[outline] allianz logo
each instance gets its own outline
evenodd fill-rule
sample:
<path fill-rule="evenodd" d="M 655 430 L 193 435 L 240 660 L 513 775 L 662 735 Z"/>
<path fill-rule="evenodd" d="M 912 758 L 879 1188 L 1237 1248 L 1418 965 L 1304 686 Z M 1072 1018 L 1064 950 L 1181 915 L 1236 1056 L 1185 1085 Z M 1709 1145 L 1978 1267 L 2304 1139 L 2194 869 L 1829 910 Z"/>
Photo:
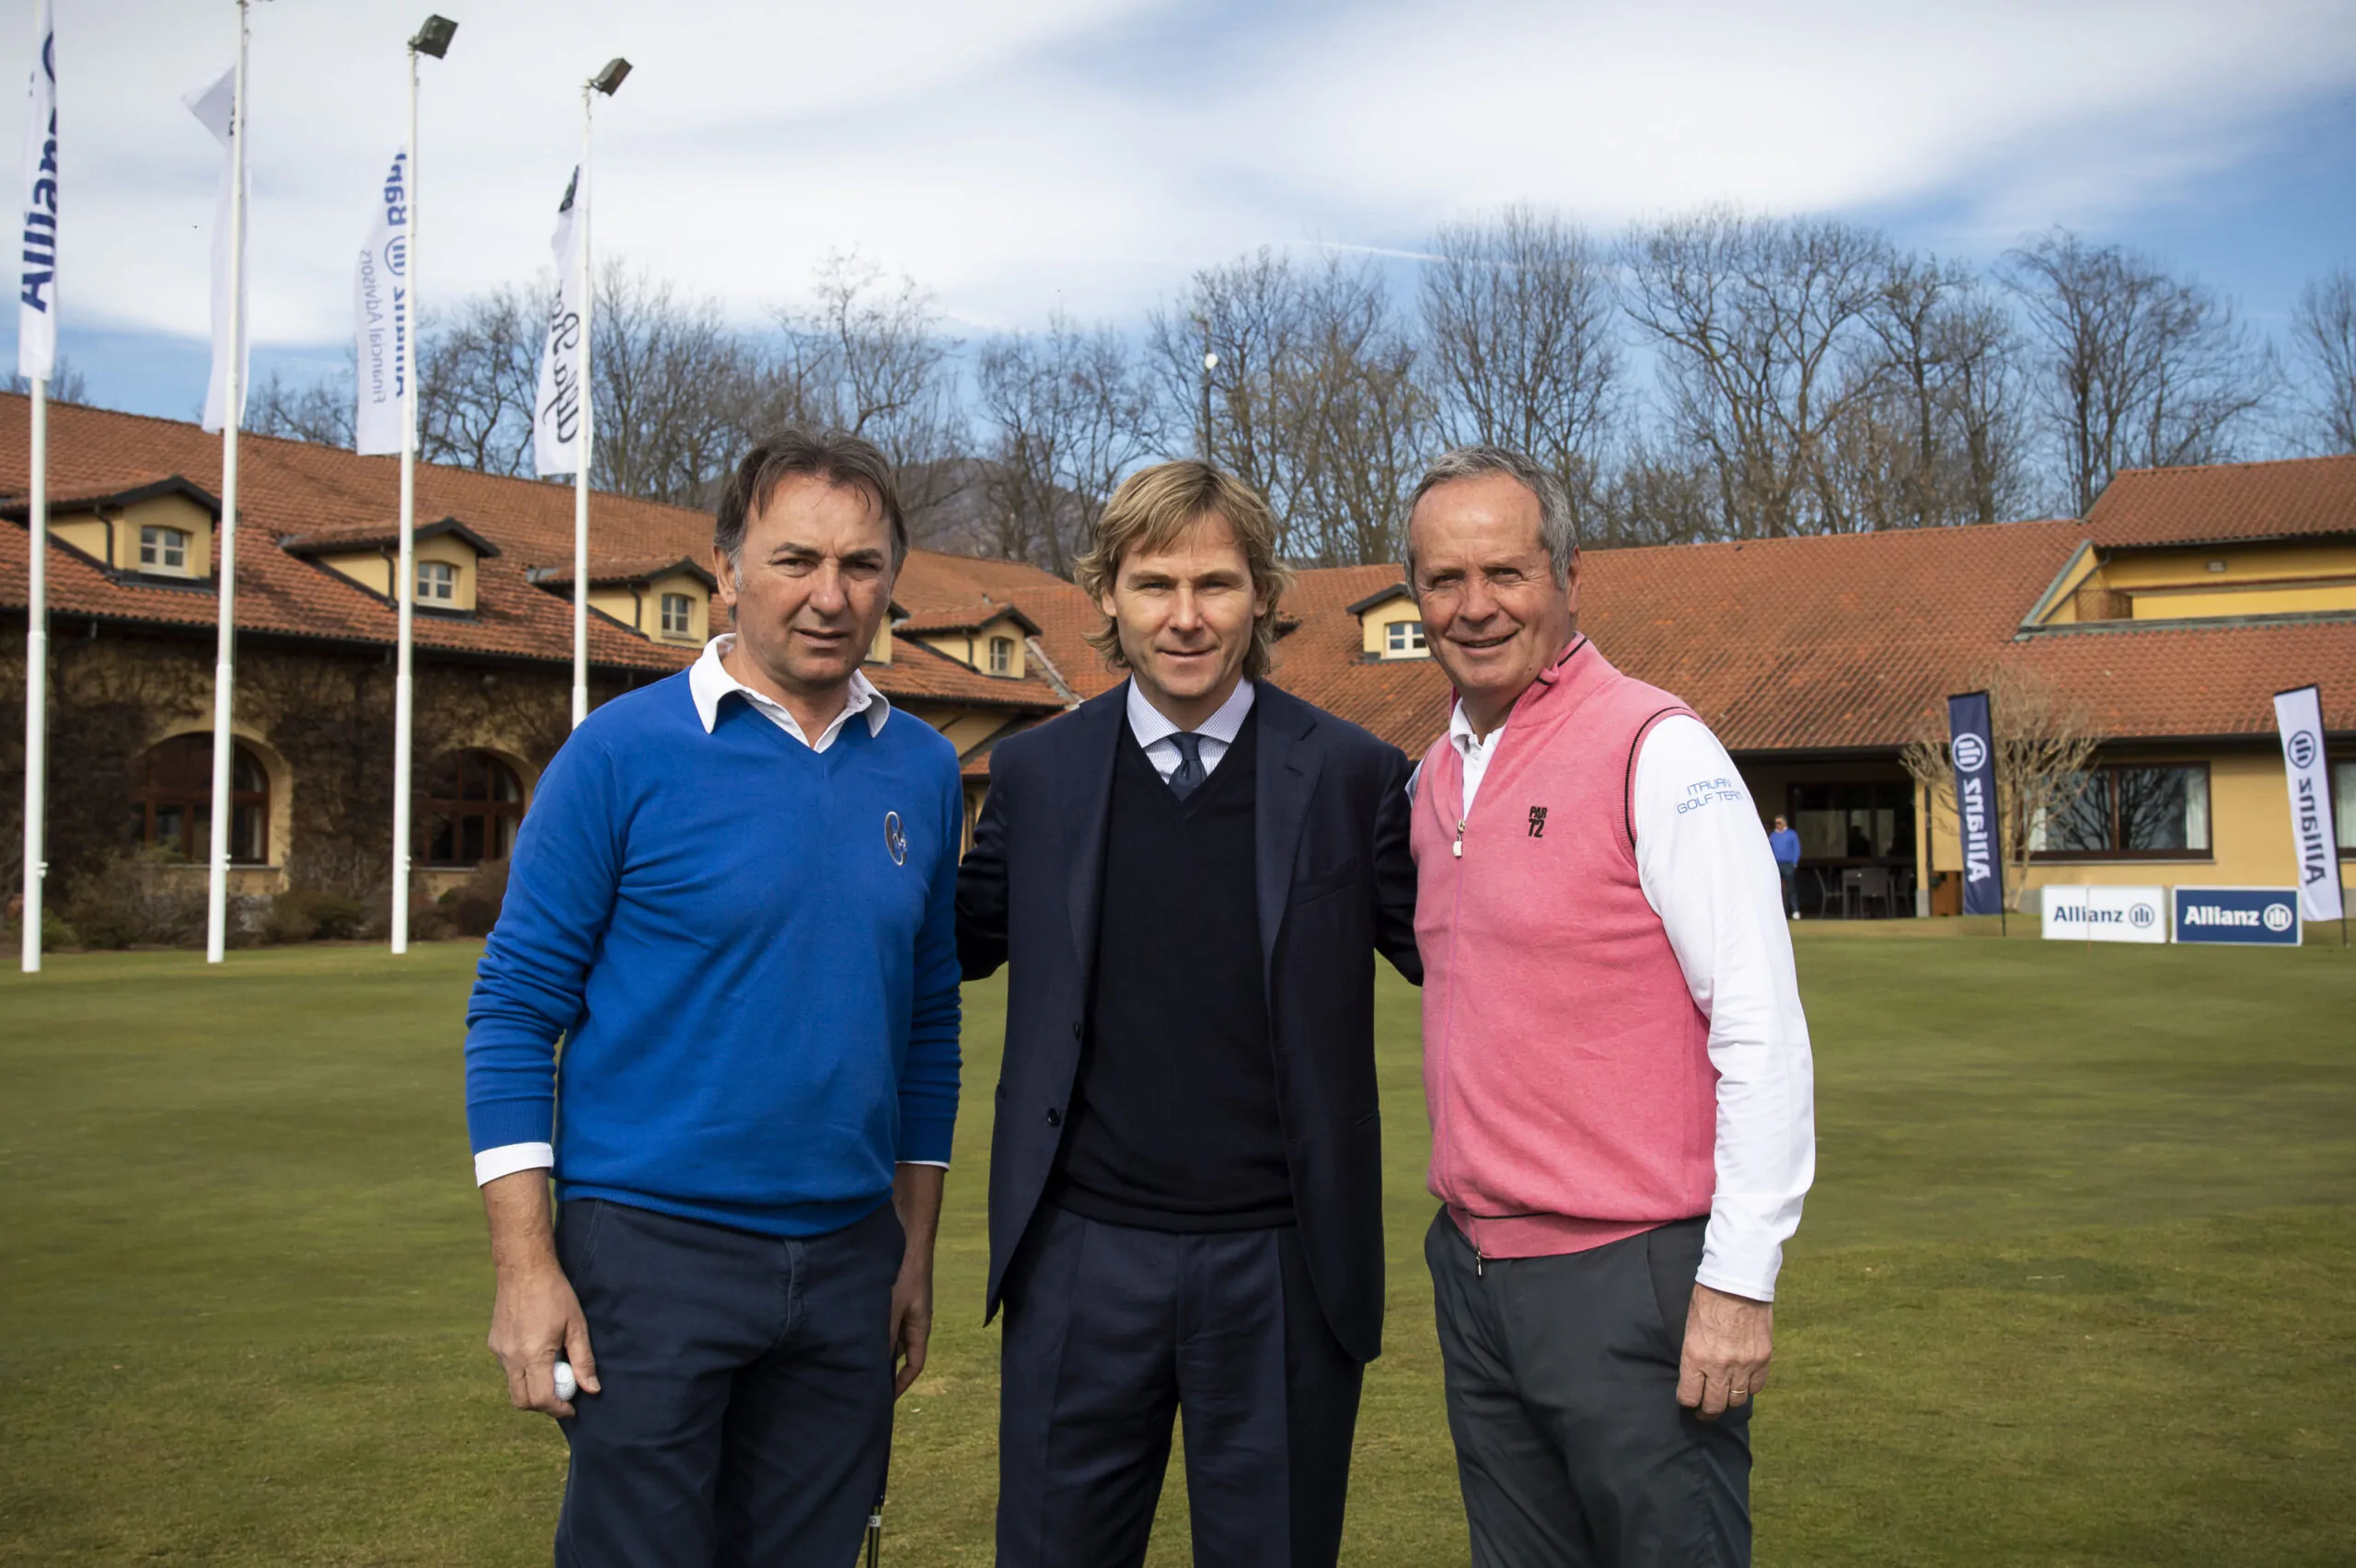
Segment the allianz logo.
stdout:
<path fill-rule="evenodd" d="M 2126 924 L 2143 930 L 2150 928 L 2156 922 L 2156 912 L 2147 904 L 2139 903 L 2127 909 L 2093 907 L 2082 905 L 2061 905 L 2054 907 L 2052 914 L 2056 922 L 2093 924 Z"/>
<path fill-rule="evenodd" d="M 2287 905 L 2274 903 L 2262 911 L 2255 909 L 2233 909 L 2206 905 L 2191 905 L 2185 907 L 2180 916 L 2180 924 L 2187 926 L 2260 928 L 2278 932 L 2289 929 L 2292 916 Z"/>

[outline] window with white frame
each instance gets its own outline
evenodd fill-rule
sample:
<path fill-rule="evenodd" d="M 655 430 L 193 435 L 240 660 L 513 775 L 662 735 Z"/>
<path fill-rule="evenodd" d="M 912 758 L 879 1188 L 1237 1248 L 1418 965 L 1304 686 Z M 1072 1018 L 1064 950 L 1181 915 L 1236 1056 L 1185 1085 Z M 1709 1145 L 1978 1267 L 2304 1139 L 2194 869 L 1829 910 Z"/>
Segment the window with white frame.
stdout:
<path fill-rule="evenodd" d="M 692 633 L 692 602 L 687 594 L 665 592 L 660 598 L 660 625 L 663 635 L 674 637 L 687 637 Z"/>
<path fill-rule="evenodd" d="M 1387 629 L 1386 650 L 1388 656 L 1397 657 L 1427 651 L 1423 623 L 1419 620 L 1402 620 L 1389 623 Z"/>
<path fill-rule="evenodd" d="M 1004 637 L 992 637 L 988 646 L 988 672 L 995 675 L 1011 674 L 1014 644 L 1012 639 Z"/>
<path fill-rule="evenodd" d="M 457 570 L 454 564 L 443 561 L 424 560 L 417 563 L 417 597 L 420 603 L 454 605 L 456 597 Z"/>
<path fill-rule="evenodd" d="M 187 571 L 188 533 L 175 528 L 152 525 L 141 526 L 139 546 L 139 563 L 142 569 L 166 572 L 183 573 Z"/>

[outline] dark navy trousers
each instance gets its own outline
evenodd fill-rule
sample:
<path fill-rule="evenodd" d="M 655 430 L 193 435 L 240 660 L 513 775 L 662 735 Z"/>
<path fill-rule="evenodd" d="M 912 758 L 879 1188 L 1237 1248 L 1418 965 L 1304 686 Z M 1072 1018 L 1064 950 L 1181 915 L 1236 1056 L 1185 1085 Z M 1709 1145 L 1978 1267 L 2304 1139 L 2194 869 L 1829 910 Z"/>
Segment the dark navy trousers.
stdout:
<path fill-rule="evenodd" d="M 1207 1235 L 1169 1234 L 1101 1223 L 1048 1205 L 1042 1206 L 1008 1277 L 1001 1355 L 1000 1492 L 997 1518 L 998 1568 L 1130 1568 L 1142 1562 L 1167 1468 L 1174 1418 L 1182 1412 L 1194 1554 L 1198 1568 L 1328 1568 L 1337 1561 L 1363 1368 L 1334 1339 L 1313 1293 L 1294 1228 Z"/>
<path fill-rule="evenodd" d="M 845 1229 L 807 1239 L 776 1239 L 592 1198 L 560 1205 L 557 1254 L 583 1308 L 603 1392 L 575 1398 L 576 1416 L 563 1423 L 572 1458 L 554 1552 L 558 1568 L 841 1568 L 852 1562 L 888 1461 L 893 1403 L 889 1301 L 904 1251 L 904 1235 L 890 1203 Z"/>

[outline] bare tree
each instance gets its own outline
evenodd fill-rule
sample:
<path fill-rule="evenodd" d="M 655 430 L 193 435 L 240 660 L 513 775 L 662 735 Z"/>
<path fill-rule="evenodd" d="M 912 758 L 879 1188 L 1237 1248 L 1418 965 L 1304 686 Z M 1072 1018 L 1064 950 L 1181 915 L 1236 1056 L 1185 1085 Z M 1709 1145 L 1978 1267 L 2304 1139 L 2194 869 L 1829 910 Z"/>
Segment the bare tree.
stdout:
<path fill-rule="evenodd" d="M 810 306 L 776 312 L 786 340 L 784 352 L 766 376 L 753 418 L 756 425 L 795 420 L 826 424 L 864 436 L 886 453 L 897 471 L 912 528 L 922 534 L 935 513 L 949 505 L 970 480 L 967 432 L 959 398 L 954 340 L 943 335 L 933 300 L 910 277 L 889 278 L 880 266 L 854 253 L 836 253 L 820 265 Z"/>
<path fill-rule="evenodd" d="M 2059 229 L 2009 254 L 2006 281 L 2026 306 L 2030 331 L 2042 349 L 2040 403 L 2050 437 L 2059 449 L 2069 504 L 2084 516 L 2116 472 L 2124 467 L 2176 466 L 2227 459 L 2275 393 L 2281 375 L 2271 352 L 2235 319 L 2230 304 L 2197 282 L 2169 277 L 2144 258 L 2116 246 L 2092 247 L 2073 233 Z"/>
<path fill-rule="evenodd" d="M 1846 373 L 1868 335 L 1865 324 L 1886 269 L 1888 245 L 1877 232 L 1831 220 L 1753 218 L 1719 207 L 1638 230 L 1625 246 L 1629 314 L 1657 348 L 1667 433 L 1674 444 L 1706 460 L 1718 476 L 1720 531 L 1738 538 L 1819 531 L 1838 513 L 1826 458 L 1833 430 L 1865 382 Z"/>
<path fill-rule="evenodd" d="M 249 393 L 243 427 L 260 434 L 349 448 L 353 447 L 357 401 L 349 366 L 340 373 L 329 373 L 302 386 L 290 384 L 275 369 Z"/>
<path fill-rule="evenodd" d="M 503 475 L 532 473 L 532 426 L 536 405 L 537 361 L 552 280 L 529 287 L 507 285 L 463 299 L 440 321 L 429 312 L 419 338 L 420 453 L 426 460 Z"/>
<path fill-rule="evenodd" d="M 710 501 L 743 446 L 742 433 L 757 379 L 745 341 L 723 325 L 715 301 L 682 297 L 671 283 L 610 260 L 601 271 L 592 320 L 592 373 L 595 399 L 593 479 L 598 488 L 681 505 L 701 505 Z"/>
<path fill-rule="evenodd" d="M 2017 338 L 2004 311 L 1963 269 L 1911 255 L 1893 258 L 1864 319 L 1872 335 L 1870 349 L 1852 362 L 1848 374 L 1854 381 L 1833 434 L 1831 526 L 1851 531 L 1996 522 L 2016 514 L 2026 494 Z"/>
<path fill-rule="evenodd" d="M 2048 825 L 2069 812 L 2087 788 L 2087 770 L 2097 748 L 2096 731 L 2085 710 L 2043 676 L 2001 663 L 1985 671 L 1981 683 L 1989 694 L 2000 844 L 2006 874 L 2005 907 L 2018 910 L 2030 858 L 2043 843 Z M 1932 734 L 1908 742 L 1900 759 L 1918 787 L 1929 790 L 1934 808 L 1957 820 L 1953 769 L 1947 740 Z"/>
<path fill-rule="evenodd" d="M 55 357 L 48 381 L 47 397 L 51 401 L 73 404 L 87 404 L 89 400 L 87 378 L 67 354 L 60 354 Z M 29 381 L 20 374 L 11 373 L 6 390 L 17 395 L 29 395 L 31 390 Z"/>
<path fill-rule="evenodd" d="M 1434 444 L 1437 430 L 1433 399 L 1419 379 L 1418 346 L 1394 315 L 1381 275 L 1370 265 L 1333 258 L 1299 282 L 1296 355 L 1279 380 L 1279 427 L 1294 448 L 1294 485 L 1288 541 L 1294 555 L 1324 565 L 1383 563 L 1402 559 L 1403 503 Z"/>
<path fill-rule="evenodd" d="M 1486 219 L 1442 227 L 1429 244 L 1435 258 L 1422 273 L 1421 310 L 1425 352 L 1445 439 L 1451 444 L 1488 443 L 1523 452 L 1550 467 L 1562 481 L 1587 534 L 1595 533 L 1599 468 L 1619 411 L 1622 367 L 1616 301 L 1606 255 L 1582 230 L 1556 216 L 1517 205 Z"/>
<path fill-rule="evenodd" d="M 1291 410 L 1287 384 L 1299 360 L 1303 332 L 1298 280 L 1288 259 L 1265 247 L 1257 252 L 1197 272 L 1186 299 L 1176 307 L 1153 311 L 1148 330 L 1150 352 L 1166 407 L 1192 430 L 1194 452 L 1254 487 L 1283 520 L 1290 513 L 1298 483 L 1299 452 L 1286 423 Z"/>
<path fill-rule="evenodd" d="M 1030 560 L 1060 576 L 1068 576 L 1070 559 L 1084 544 L 1122 477 L 1156 448 L 1161 434 L 1157 399 L 1127 344 L 1112 328 L 1077 329 L 1058 309 L 1043 334 L 1009 333 L 986 345 L 977 366 L 981 406 L 995 433 L 986 489 L 990 544 L 1002 558 Z"/>
<path fill-rule="evenodd" d="M 2343 268 L 2304 285 L 2293 317 L 2292 341 L 2309 374 L 2314 437 L 2322 449 L 2336 453 L 2356 453 L 2356 274 Z"/>

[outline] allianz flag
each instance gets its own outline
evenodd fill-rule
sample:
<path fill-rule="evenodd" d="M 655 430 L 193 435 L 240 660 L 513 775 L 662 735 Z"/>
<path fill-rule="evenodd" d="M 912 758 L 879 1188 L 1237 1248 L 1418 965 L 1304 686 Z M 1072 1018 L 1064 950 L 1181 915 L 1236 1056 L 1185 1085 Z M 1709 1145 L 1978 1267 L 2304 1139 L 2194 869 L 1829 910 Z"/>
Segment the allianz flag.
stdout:
<path fill-rule="evenodd" d="M 551 242 L 557 271 L 557 292 L 546 329 L 538 376 L 535 428 L 535 468 L 538 476 L 578 473 L 582 469 L 583 402 L 582 338 L 583 320 L 580 247 L 585 243 L 588 195 L 585 167 L 577 167 L 560 207 L 559 220 Z"/>
<path fill-rule="evenodd" d="M 373 201 L 369 231 L 357 257 L 354 285 L 355 374 L 357 402 L 354 429 L 356 451 L 363 455 L 395 455 L 404 449 L 408 389 L 405 384 L 404 339 L 411 329 L 411 291 L 409 280 L 410 178 L 408 151 L 397 151 Z"/>
<path fill-rule="evenodd" d="M 2276 694 L 2273 699 L 2285 763 L 2299 882 L 2301 914 L 2310 921 L 2341 919 L 2344 912 L 2319 687 L 2311 686 Z"/>
<path fill-rule="evenodd" d="M 1991 706 L 1985 691 L 1949 697 L 1948 707 L 1964 875 L 1963 913 L 1969 915 L 2002 914 L 2004 894 Z"/>
<path fill-rule="evenodd" d="M 234 188 L 241 228 L 249 212 L 245 127 L 236 125 L 236 72 L 234 66 L 208 87 L 186 96 L 183 102 L 222 145 L 225 155 L 217 197 L 213 252 L 212 315 L 213 350 L 211 369 L 202 424 L 207 432 L 224 429 L 226 383 L 233 357 L 228 339 L 233 287 L 237 303 L 237 340 L 234 350 L 239 392 L 238 424 L 242 424 L 246 395 L 249 387 L 249 327 L 245 269 L 239 264 L 233 281 L 233 255 L 241 263 L 246 247 L 233 244 L 230 231 Z"/>
<path fill-rule="evenodd" d="M 18 335 L 18 374 L 29 382 L 47 380 L 54 368 L 56 334 L 56 262 L 58 179 L 53 10 L 52 0 L 40 0 L 37 23 L 39 49 L 30 77 L 29 112 L 23 157 L 25 201 L 21 227 L 20 304 Z"/>

